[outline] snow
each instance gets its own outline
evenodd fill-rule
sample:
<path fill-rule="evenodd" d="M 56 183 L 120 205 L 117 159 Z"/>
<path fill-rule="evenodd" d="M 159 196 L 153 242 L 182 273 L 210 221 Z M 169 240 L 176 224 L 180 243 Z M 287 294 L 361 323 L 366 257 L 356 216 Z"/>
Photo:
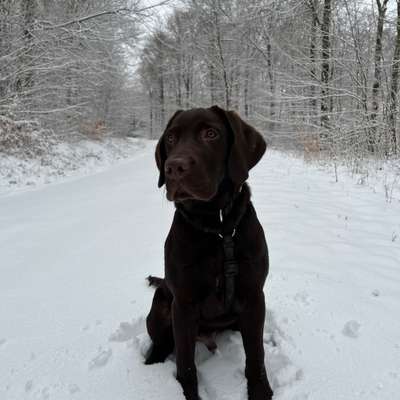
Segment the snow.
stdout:
<path fill-rule="evenodd" d="M 390 203 L 393 201 L 400 201 L 400 158 L 395 159 L 381 160 L 371 157 L 369 159 L 348 161 L 342 160 L 340 162 L 336 161 L 336 173 L 338 177 L 338 180 L 346 179 L 350 174 L 356 184 L 363 186 L 367 186 L 374 192 L 381 193 L 385 196 L 385 200 Z M 326 162 L 323 158 L 320 161 L 320 165 L 327 167 Z M 335 164 L 334 164 L 329 167 L 332 171 L 334 175 Z"/>
<path fill-rule="evenodd" d="M 102 367 L 106 365 L 110 359 L 112 355 L 112 349 L 110 348 L 104 349 L 100 346 L 98 350 L 98 354 L 89 362 L 89 370 L 96 368 Z"/>
<path fill-rule="evenodd" d="M 351 338 L 357 338 L 359 335 L 359 331 L 361 326 L 357 321 L 353 320 L 349 321 L 345 324 L 343 329 L 342 332 L 345 336 L 347 336 Z"/>
<path fill-rule="evenodd" d="M 150 307 L 153 291 L 146 286 L 145 276 L 163 274 L 163 243 L 171 222 L 173 207 L 165 198 L 165 192 L 156 188 L 157 177 L 152 144 L 136 150 L 134 157 L 97 174 L 25 191 L 0 195 L 0 400 L 45 399 L 119 400 L 184 399 L 175 377 L 174 357 L 159 365 L 145 366 L 143 360 L 150 343 L 145 328 L 145 317 Z M 400 388 L 400 319 L 400 254 L 400 203 L 395 199 L 389 204 L 384 195 L 343 176 L 338 183 L 324 170 L 278 152 L 270 151 L 252 173 L 250 182 L 258 215 L 265 229 L 271 256 L 271 273 L 265 290 L 268 310 L 264 338 L 268 374 L 275 393 L 274 400 L 377 400 L 397 399 Z M 200 392 L 204 400 L 245 399 L 244 357 L 240 334 L 227 332 L 217 337 L 218 350 L 212 355 L 202 343 L 196 349 Z"/>
<path fill-rule="evenodd" d="M 72 141 L 57 142 L 54 135 L 52 145 L 44 152 L 27 156 L 22 154 L 17 155 L 9 152 L 0 152 L 0 193 L 9 193 L 18 190 L 27 190 L 46 184 L 58 182 L 73 177 L 79 177 L 103 170 L 114 164 L 130 157 L 142 148 L 146 147 L 146 142 L 138 138 L 126 138 L 110 136 L 95 140 L 83 139 Z"/>

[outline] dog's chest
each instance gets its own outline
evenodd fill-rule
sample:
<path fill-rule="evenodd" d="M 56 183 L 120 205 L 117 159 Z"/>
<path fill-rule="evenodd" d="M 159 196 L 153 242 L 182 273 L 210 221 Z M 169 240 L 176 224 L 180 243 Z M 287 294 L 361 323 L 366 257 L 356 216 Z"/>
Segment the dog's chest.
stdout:
<path fill-rule="evenodd" d="M 200 307 L 202 317 L 206 319 L 213 319 L 225 313 L 224 302 L 224 290 L 225 284 L 223 266 L 223 257 L 219 257 L 214 260 L 209 262 L 205 267 L 205 273 L 201 276 L 202 283 Z"/>
<path fill-rule="evenodd" d="M 226 300 L 226 279 L 224 271 L 225 252 L 223 240 L 217 235 L 205 235 L 196 231 L 184 230 L 185 225 L 179 224 L 169 235 L 166 245 L 166 276 L 173 293 L 184 301 L 198 304 L 202 319 L 210 320 L 227 315 L 232 307 L 238 305 L 238 297 L 241 292 L 240 287 L 240 279 L 235 278 L 233 303 Z M 234 239 L 234 254 L 239 266 L 239 277 L 240 273 L 240 261 L 243 257 L 243 244 L 239 245 L 239 240 L 244 240 L 238 232 Z"/>
<path fill-rule="evenodd" d="M 216 317 L 224 313 L 224 254 L 221 240 L 217 239 L 200 242 L 193 241 L 189 244 L 179 246 L 180 250 L 179 264 L 171 268 L 175 271 L 174 275 L 176 286 L 176 290 L 187 293 L 191 298 L 190 300 L 199 304 L 202 316 L 207 319 Z M 167 270 L 169 266 L 167 262 Z"/>

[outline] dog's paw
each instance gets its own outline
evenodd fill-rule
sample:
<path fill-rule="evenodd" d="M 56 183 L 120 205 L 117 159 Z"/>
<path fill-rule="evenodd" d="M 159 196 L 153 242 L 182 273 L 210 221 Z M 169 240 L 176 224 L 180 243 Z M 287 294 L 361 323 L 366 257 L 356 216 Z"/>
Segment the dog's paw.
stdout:
<path fill-rule="evenodd" d="M 166 348 L 167 347 L 159 346 L 153 344 L 145 358 L 145 364 L 148 365 L 159 363 L 163 363 L 169 355 L 171 352 L 171 350 Z"/>
<path fill-rule="evenodd" d="M 258 382 L 256 383 L 248 383 L 248 400 L 272 400 L 273 396 L 273 392 L 268 382 Z"/>

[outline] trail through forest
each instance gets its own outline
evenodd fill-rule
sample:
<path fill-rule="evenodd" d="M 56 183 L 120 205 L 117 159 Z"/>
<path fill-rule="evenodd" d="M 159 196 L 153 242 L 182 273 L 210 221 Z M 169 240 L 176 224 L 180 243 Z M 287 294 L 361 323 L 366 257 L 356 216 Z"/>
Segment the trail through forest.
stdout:
<path fill-rule="evenodd" d="M 173 207 L 158 188 L 152 146 L 146 146 L 132 159 L 97 174 L 0 197 L 0 398 L 10 400 L 35 399 L 129 400 L 152 399 L 184 399 L 181 390 L 174 377 L 175 367 L 173 357 L 163 365 L 143 366 L 143 356 L 149 344 L 144 322 L 153 294 L 143 279 L 149 274 L 163 274 L 163 243 L 171 222 Z M 395 400 L 400 390 L 400 319 L 393 317 L 400 314 L 400 204 L 396 201 L 386 204 L 383 196 L 344 178 L 338 183 L 324 171 L 278 152 L 268 151 L 262 162 L 252 172 L 250 182 L 257 211 L 266 233 L 271 255 L 271 273 L 265 290 L 268 310 L 265 335 L 266 361 L 276 400 Z M 204 400 L 245 399 L 244 356 L 239 333 L 227 333 L 218 337 L 218 351 L 213 355 L 200 344 L 197 349 L 200 392 Z"/>

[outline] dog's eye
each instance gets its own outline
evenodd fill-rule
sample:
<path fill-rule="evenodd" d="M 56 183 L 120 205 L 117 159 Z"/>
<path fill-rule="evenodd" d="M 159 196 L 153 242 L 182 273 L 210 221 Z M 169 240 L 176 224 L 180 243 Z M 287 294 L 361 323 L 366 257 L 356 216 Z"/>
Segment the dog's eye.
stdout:
<path fill-rule="evenodd" d="M 216 130 L 212 129 L 207 129 L 203 134 L 203 139 L 206 140 L 214 140 L 214 139 L 218 138 L 219 134 Z"/>
<path fill-rule="evenodd" d="M 175 140 L 175 135 L 172 133 L 168 133 L 166 136 L 166 142 L 171 145 L 174 144 Z"/>

